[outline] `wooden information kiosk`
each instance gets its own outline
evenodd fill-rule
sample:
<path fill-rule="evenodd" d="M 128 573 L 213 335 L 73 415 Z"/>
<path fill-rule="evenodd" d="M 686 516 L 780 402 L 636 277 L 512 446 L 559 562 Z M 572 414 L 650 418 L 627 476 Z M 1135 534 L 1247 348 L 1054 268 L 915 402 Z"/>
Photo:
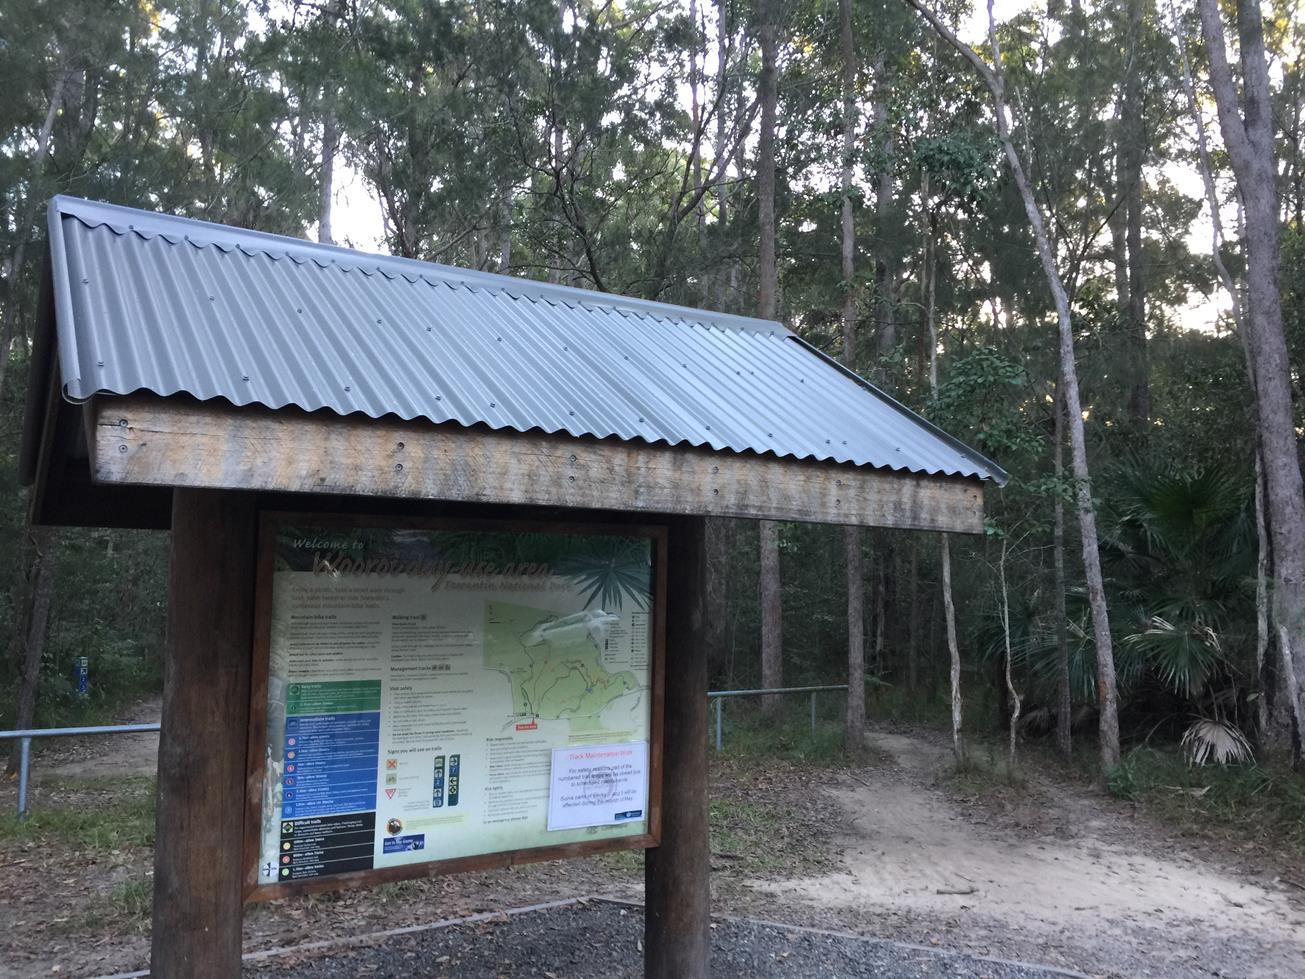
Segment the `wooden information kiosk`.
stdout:
<path fill-rule="evenodd" d="M 393 258 L 80 200 L 56 197 L 49 208 L 49 247 L 21 461 L 37 524 L 171 529 L 171 569 L 158 786 L 152 969 L 157 977 L 237 977 L 240 969 L 242 908 L 247 900 L 630 847 L 646 852 L 646 975 L 690 979 L 710 972 L 704 518 L 722 516 L 980 533 L 984 482 L 1005 482 L 1000 468 L 908 411 L 778 324 Z"/>

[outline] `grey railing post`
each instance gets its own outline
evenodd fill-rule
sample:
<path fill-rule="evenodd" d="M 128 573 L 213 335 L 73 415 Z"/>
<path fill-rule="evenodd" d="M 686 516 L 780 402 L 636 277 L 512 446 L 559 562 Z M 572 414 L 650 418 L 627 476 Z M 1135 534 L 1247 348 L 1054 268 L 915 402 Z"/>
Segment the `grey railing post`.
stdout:
<path fill-rule="evenodd" d="M 20 742 L 20 757 L 18 795 L 17 803 L 18 815 L 19 820 L 27 819 L 27 796 L 30 761 L 30 753 L 31 737 L 21 737 Z"/>
<path fill-rule="evenodd" d="M 135 724 L 102 726 L 0 730 L 0 741 L 19 740 L 19 777 L 17 807 L 19 819 L 25 819 L 28 813 L 28 792 L 30 777 L 30 751 L 32 739 L 38 737 L 95 735 L 104 734 L 152 732 L 160 730 L 158 723 Z"/>

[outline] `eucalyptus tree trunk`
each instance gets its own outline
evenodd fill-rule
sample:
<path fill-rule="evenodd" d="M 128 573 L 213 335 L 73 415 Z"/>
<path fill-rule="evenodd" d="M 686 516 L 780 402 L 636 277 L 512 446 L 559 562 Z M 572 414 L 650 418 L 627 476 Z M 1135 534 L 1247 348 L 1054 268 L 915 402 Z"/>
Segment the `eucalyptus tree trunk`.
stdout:
<path fill-rule="evenodd" d="M 1256 701 L 1257 728 L 1261 742 L 1289 751 L 1292 745 L 1293 692 L 1288 689 L 1287 676 L 1283 669 L 1270 665 L 1268 653 L 1272 641 L 1269 608 L 1269 583 L 1271 575 L 1271 551 L 1265 503 L 1263 453 L 1258 415 L 1256 411 L 1255 478 L 1255 520 L 1257 543 L 1256 593 L 1256 676 L 1260 694 Z M 1221 283 L 1229 296 L 1234 324 L 1246 355 L 1248 377 L 1253 390 L 1255 386 L 1254 367 L 1246 340 L 1246 329 L 1242 294 L 1221 255 L 1224 241 L 1219 202 L 1205 128 L 1205 119 L 1197 98 L 1184 31 L 1176 29 L 1174 33 L 1178 44 L 1187 107 L 1193 121 L 1197 138 L 1198 164 L 1207 205 L 1211 213 L 1212 259 Z M 1177 16 L 1173 15 L 1175 27 L 1179 27 Z"/>
<path fill-rule="evenodd" d="M 1003 539 L 999 565 L 999 583 L 1001 598 L 1001 618 L 1004 641 L 1004 680 L 1010 703 L 1008 762 L 1008 770 L 1011 775 L 1015 773 L 1017 761 L 1017 738 L 1022 702 L 1013 680 L 1013 657 L 1010 628 L 1009 605 L 1006 572 L 1008 541 Z"/>
<path fill-rule="evenodd" d="M 700 98 L 700 46 L 702 42 L 699 26 L 698 0 L 689 0 L 689 18 L 691 25 L 691 40 L 689 44 L 689 83 L 691 99 L 691 120 L 694 136 L 692 146 L 692 159 L 691 163 L 693 188 L 698 199 L 695 209 L 699 248 L 701 246 L 706 227 L 706 208 L 705 197 L 702 193 L 703 175 L 701 148 L 705 136 Z"/>
<path fill-rule="evenodd" d="M 912 535 L 909 568 L 909 623 L 907 643 L 907 681 L 908 689 L 912 694 L 916 693 L 919 687 L 919 636 L 921 629 L 921 600 L 919 574 L 919 556 L 920 544 L 918 535 Z"/>
<path fill-rule="evenodd" d="M 1056 624 L 1058 700 L 1056 736 L 1058 751 L 1064 760 L 1069 761 L 1072 755 L 1072 698 L 1066 602 L 1065 545 L 1065 525 L 1064 502 L 1058 489 L 1064 477 L 1064 405 L 1062 393 L 1063 384 L 1058 384 L 1053 405 L 1054 471 L 1057 488 L 1054 502 L 1053 523 L 1053 606 Z"/>
<path fill-rule="evenodd" d="M 717 60 L 715 84 L 717 101 L 714 151 L 716 161 L 722 160 L 727 152 L 727 115 L 729 79 L 729 49 L 730 31 L 729 0 L 716 0 L 716 54 Z M 717 165 L 716 170 L 717 178 L 715 190 L 719 247 L 724 245 L 729 224 L 729 195 L 728 168 Z M 737 264 L 737 258 L 729 260 L 729 268 L 718 268 L 715 276 L 717 288 L 715 302 L 718 309 L 729 311 L 732 304 L 731 289 L 732 270 Z M 736 154 L 741 161 L 744 149 L 740 145 Z M 711 529 L 709 525 L 708 536 L 710 543 Z"/>
<path fill-rule="evenodd" d="M 775 319 L 777 309 L 778 270 L 776 250 L 775 185 L 775 140 L 777 105 L 777 67 L 778 45 L 774 6 L 776 0 L 761 0 L 761 19 L 758 30 L 761 53 L 761 68 L 758 80 L 758 94 L 760 113 L 760 125 L 757 148 L 756 179 L 759 231 L 757 316 L 766 319 Z"/>
<path fill-rule="evenodd" d="M 1054 301 L 1057 317 L 1060 363 L 1071 442 L 1071 463 L 1076 485 L 1076 506 L 1080 529 L 1083 561 L 1097 658 L 1097 690 L 1100 713 L 1099 734 L 1103 776 L 1120 761 L 1117 684 L 1112 642 L 1102 574 L 1074 347 L 1073 330 L 1068 296 L 1056 265 L 1055 253 L 1020 155 L 1013 142 L 992 5 L 994 0 L 988 0 L 988 38 L 993 60 L 991 67 L 920 0 L 906 0 L 933 28 L 976 69 L 992 95 L 997 132 L 1033 233 L 1038 256 Z"/>
<path fill-rule="evenodd" d="M 875 193 L 876 217 L 881 228 L 889 223 L 893 200 L 893 172 L 890 162 L 893 149 L 889 127 L 888 108 L 883 93 L 888 89 L 886 59 L 882 51 L 875 60 L 874 69 L 875 100 L 872 105 L 872 123 L 876 138 L 881 140 L 879 170 Z M 884 243 L 880 246 L 875 265 L 875 279 L 878 295 L 877 309 L 878 325 L 875 345 L 876 353 L 882 358 L 890 355 L 897 342 L 897 330 L 895 304 L 896 270 L 884 235 Z M 882 372 L 876 370 L 877 379 L 883 382 Z"/>
<path fill-rule="evenodd" d="M 708 518 L 705 522 L 707 565 L 705 602 L 708 658 L 713 678 L 728 675 L 729 607 L 729 571 L 737 524 L 729 518 Z M 729 76 L 729 47 L 730 31 L 729 0 L 716 0 L 717 34 L 717 61 L 715 81 L 716 105 L 714 152 L 716 162 L 724 159 L 730 149 L 727 143 L 727 116 Z M 713 171 L 716 176 L 714 190 L 717 212 L 718 243 L 724 245 L 724 233 L 728 226 L 729 202 L 728 168 L 717 163 Z M 732 295 L 730 268 L 718 267 L 714 273 L 715 303 L 718 309 L 730 312 L 736 297 Z M 730 267 L 738 265 L 736 258 L 729 261 Z"/>
<path fill-rule="evenodd" d="M 18 310 L 20 299 L 19 281 L 22 275 L 26 250 L 37 215 L 40 199 L 36 186 L 42 175 L 50 147 L 52 133 L 63 97 L 63 93 L 70 70 L 59 70 L 44 119 L 29 165 L 31 174 L 24 211 L 17 229 L 17 240 L 7 266 L 5 278 L 3 319 L 0 325 L 0 394 L 3 391 L 18 322 Z"/>
<path fill-rule="evenodd" d="M 1125 308 L 1130 356 L 1129 413 L 1136 429 L 1144 434 L 1150 419 L 1150 399 L 1148 349 L 1146 330 L 1146 301 L 1141 230 L 1143 219 L 1143 185 L 1142 168 L 1146 146 L 1142 86 L 1142 54 L 1144 50 L 1143 0 L 1127 0 L 1126 62 L 1121 103 L 1118 148 L 1121 190 L 1123 195 L 1124 233 L 1128 287 Z"/>
<path fill-rule="evenodd" d="M 15 729 L 28 729 L 34 726 L 41 662 L 54 584 L 53 534 L 49 528 L 29 528 L 23 563 L 28 568 L 18 599 L 11 644 L 11 657 L 17 666 L 19 679 L 16 703 Z M 7 770 L 11 774 L 19 765 L 20 743 L 13 740 Z"/>
<path fill-rule="evenodd" d="M 777 103 L 777 63 L 778 47 L 775 0 L 762 0 L 758 32 L 762 57 L 758 88 L 760 119 L 756 180 L 759 218 L 759 281 L 757 316 L 773 320 L 777 313 L 778 271 L 776 249 L 775 188 L 775 138 Z M 762 683 L 764 688 L 782 687 L 782 591 L 777 522 L 762 520 L 759 525 Z M 773 715 L 780 709 L 779 697 L 767 697 L 762 700 L 766 712 Z"/>
<path fill-rule="evenodd" d="M 1258 417 L 1273 564 L 1273 614 L 1283 653 L 1283 670 L 1289 679 L 1293 712 L 1298 724 L 1305 715 L 1305 496 L 1299 460 L 1292 399 L 1290 363 L 1284 334 L 1279 284 L 1280 252 L 1272 104 L 1259 0 L 1238 0 L 1236 7 L 1242 80 L 1240 99 L 1228 62 L 1224 28 L 1217 0 L 1197 0 L 1210 66 L 1210 78 L 1221 129 L 1245 210 L 1246 281 L 1244 338 L 1251 370 Z"/>
<path fill-rule="evenodd" d="M 334 109 L 328 109 L 324 115 L 322 141 L 318 239 L 320 243 L 335 244 L 332 229 L 332 217 L 334 186 L 334 163 L 339 143 L 339 132 L 338 123 Z"/>
<path fill-rule="evenodd" d="M 760 558 L 759 595 L 761 618 L 761 668 L 763 689 L 773 689 L 783 686 L 782 638 L 782 593 L 778 541 L 778 522 L 762 520 L 758 523 L 759 554 Z M 763 709 L 769 716 L 778 713 L 781 707 L 781 698 L 777 696 L 764 696 L 762 700 Z"/>
<path fill-rule="evenodd" d="M 496 267 L 496 271 L 501 274 L 510 274 L 512 254 L 512 236 L 513 214 L 512 186 L 505 180 L 499 204 L 499 250 Z"/>
<path fill-rule="evenodd" d="M 955 611 L 952 584 L 949 535 L 941 534 L 941 571 L 947 644 L 950 654 L 950 666 L 949 670 L 953 750 L 958 765 L 964 761 L 965 753 L 962 730 L 961 665 L 955 620 Z"/>
<path fill-rule="evenodd" d="M 851 370 L 856 370 L 857 334 L 857 300 L 855 282 L 855 231 L 852 189 L 857 113 L 855 99 L 855 81 L 856 69 L 851 0 L 839 0 L 840 42 L 842 62 L 842 122 L 843 128 L 841 186 L 841 273 L 843 293 L 841 316 L 844 364 Z M 848 694 L 845 718 L 845 750 L 850 754 L 860 753 L 864 744 L 865 724 L 865 677 L 864 576 L 861 527 L 847 525 L 843 530 L 846 561 L 848 654 Z"/>
<path fill-rule="evenodd" d="M 950 542 L 944 533 L 941 537 L 940 559 L 942 570 L 943 601 L 950 669 L 949 668 L 953 747 L 957 764 L 963 762 L 965 754 L 962 732 L 963 704 L 961 685 L 961 663 L 955 618 L 955 610 L 952 586 Z M 939 341 L 937 329 L 936 306 L 936 235 L 933 217 L 929 207 L 931 181 L 926 170 L 922 177 L 921 197 L 924 214 L 924 255 L 922 263 L 922 274 L 924 286 L 926 332 L 928 346 L 928 371 L 931 397 L 937 399 L 939 379 L 937 358 Z"/>

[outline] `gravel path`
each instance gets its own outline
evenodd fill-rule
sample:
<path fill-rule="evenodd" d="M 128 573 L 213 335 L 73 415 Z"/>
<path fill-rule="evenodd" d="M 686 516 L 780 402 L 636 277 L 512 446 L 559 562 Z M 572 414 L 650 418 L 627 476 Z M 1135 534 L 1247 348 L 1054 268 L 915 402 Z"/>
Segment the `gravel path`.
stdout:
<path fill-rule="evenodd" d="M 351 979 L 361 976 L 503 979 L 510 977 L 546 977 L 550 979 L 634 979 L 643 975 L 643 917 L 641 908 L 603 901 L 589 901 L 387 937 L 370 945 L 295 952 L 245 964 L 245 979 Z M 717 976 L 798 979 L 829 977 L 848 979 L 1044 979 L 1082 975 L 1046 967 L 1004 962 L 898 943 L 743 919 L 725 919 L 713 924 L 712 973 Z"/>

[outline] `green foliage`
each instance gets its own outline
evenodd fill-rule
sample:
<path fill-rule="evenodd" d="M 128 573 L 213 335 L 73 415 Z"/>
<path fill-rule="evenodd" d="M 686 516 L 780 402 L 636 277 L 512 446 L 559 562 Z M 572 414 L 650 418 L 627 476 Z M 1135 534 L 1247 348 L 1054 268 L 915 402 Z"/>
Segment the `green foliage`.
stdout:
<path fill-rule="evenodd" d="M 836 691 L 817 694 L 817 724 L 814 737 L 810 728 L 809 694 L 781 695 L 780 713 L 775 717 L 765 715 L 758 698 L 726 698 L 723 726 L 723 754 L 731 760 L 746 765 L 764 765 L 773 761 L 781 761 L 819 768 L 845 766 L 848 762 L 843 750 L 842 705 L 843 693 Z M 714 726 L 716 706 L 712 703 L 710 721 Z"/>
<path fill-rule="evenodd" d="M 27 819 L 20 821 L 11 812 L 0 816 L 0 840 L 28 841 L 34 844 L 51 845 L 106 854 L 126 848 L 152 846 L 154 837 L 154 779 L 118 777 L 109 785 L 98 779 L 45 779 Z"/>
<path fill-rule="evenodd" d="M 341 135 L 336 170 L 348 163 L 380 204 L 388 249 L 405 255 L 739 312 L 751 311 L 757 286 L 756 3 L 730 2 L 719 39 L 714 4 L 699 2 L 699 24 L 679 4 L 532 0 L 241 3 L 237 0 L 12 0 L 0 4 L 0 258 L 3 313 L 16 338 L 0 391 L 0 529 L 20 542 L 28 498 L 13 474 L 39 267 L 42 206 L 53 192 L 76 193 L 301 236 L 315 229 L 331 128 Z M 857 330 L 851 365 L 1014 474 L 1006 490 L 987 492 L 988 536 L 951 542 L 969 724 L 984 727 L 1002 710 L 998 664 L 1005 650 L 993 583 L 998 551 L 1005 545 L 1015 674 L 1033 712 L 1054 702 L 1058 677 L 1051 559 L 1052 509 L 1064 508 L 1070 677 L 1076 708 L 1095 701 L 1095 662 L 1073 518 L 1076 486 L 1051 461 L 1059 354 L 1050 295 L 993 126 L 991 101 L 970 67 L 899 2 L 853 4 L 852 277 L 842 273 L 843 61 L 830 3 L 781 3 L 776 199 L 782 318 L 818 349 L 843 354 L 842 300 L 851 289 Z M 1194 300 L 1216 293 L 1210 258 L 1191 250 L 1203 203 L 1170 175 L 1192 164 L 1171 29 L 1151 7 L 1134 26 L 1121 5 L 1059 4 L 999 23 L 1017 148 L 1025 155 L 1071 301 L 1089 460 L 1100 521 L 1126 727 L 1176 739 L 1193 713 L 1246 726 L 1253 676 L 1253 538 L 1248 517 L 1253 427 L 1243 351 L 1235 335 L 1193 328 Z M 159 688 L 167 543 L 160 534 L 75 530 L 58 533 L 56 591 L 42 664 L 41 723 L 100 717 Z M 862 537 L 868 598 L 864 613 L 874 712 L 947 721 L 938 549 L 930 538 L 876 531 Z M 847 629 L 841 534 L 829 527 L 783 526 L 785 677 L 800 684 L 844 678 Z M 1284 316 L 1294 377 L 1305 376 L 1305 241 L 1299 120 L 1305 117 L 1299 26 L 1275 7 L 1270 23 L 1282 203 Z M 714 681 L 757 684 L 756 536 L 750 525 L 737 527 L 726 566 L 726 647 L 712 663 Z M 1146 308 L 1143 343 L 1129 317 L 1124 161 L 1144 158 L 1139 232 Z M 0 581 L 0 690 L 13 691 L 24 568 L 15 556 Z M 619 554 L 577 571 L 601 605 L 627 596 L 640 570 Z M 781 725 L 757 730 L 758 750 L 822 754 Z M 929 235 L 937 349 L 929 349 L 924 244 Z M 73 661 L 91 657 L 91 699 L 73 697 Z M 1125 77 L 1135 79 L 1141 118 L 1124 124 Z M 1234 276 L 1245 275 L 1240 241 L 1224 246 Z M 1134 418 L 1133 394 L 1146 382 L 1151 415 Z M 35 153 L 47 117 L 52 122 L 47 159 Z M 941 386 L 933 395 L 928 364 L 936 354 Z"/>
<path fill-rule="evenodd" d="M 1192 472 L 1133 460 L 1115 470 L 1110 503 L 1112 517 L 1102 551 L 1123 602 L 1117 604 L 1117 628 L 1126 632 L 1123 645 L 1141 655 L 1167 690 L 1205 709 L 1221 713 L 1230 692 L 1248 673 L 1250 637 L 1246 634 L 1248 620 L 1253 621 L 1253 586 L 1255 543 L 1249 508 L 1249 487 L 1229 470 L 1217 467 Z"/>
<path fill-rule="evenodd" d="M 929 417 L 946 430 L 965 434 L 983 451 L 1004 460 L 1007 466 L 1042 448 L 1042 439 L 1018 403 L 1028 388 L 1028 377 L 1022 366 L 992 347 L 979 346 L 948 362 L 946 378 L 929 409 Z"/>
<path fill-rule="evenodd" d="M 1296 855 L 1305 855 L 1305 780 L 1298 774 L 1280 768 L 1249 764 L 1194 768 L 1176 751 L 1142 747 L 1132 750 L 1110 774 L 1108 784 L 1113 795 L 1139 804 L 1188 836 L 1231 839 L 1242 845 L 1254 844 L 1289 847 Z"/>

